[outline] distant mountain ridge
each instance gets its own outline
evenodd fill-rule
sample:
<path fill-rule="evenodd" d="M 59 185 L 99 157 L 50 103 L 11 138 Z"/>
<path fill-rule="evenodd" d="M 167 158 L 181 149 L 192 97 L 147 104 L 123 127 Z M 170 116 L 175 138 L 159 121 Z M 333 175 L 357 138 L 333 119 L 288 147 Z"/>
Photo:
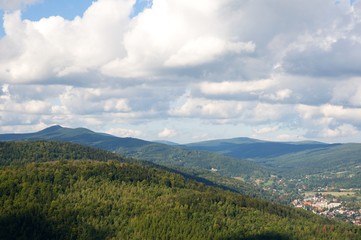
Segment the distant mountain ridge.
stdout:
<path fill-rule="evenodd" d="M 151 142 L 135 138 L 122 138 L 102 133 L 98 133 L 85 128 L 67 128 L 56 125 L 34 133 L 18 134 L 0 134 L 0 141 L 38 140 L 51 140 L 75 143 L 111 151 L 123 154 L 127 156 L 133 157 L 161 164 L 167 164 L 190 167 L 201 164 L 203 168 L 207 169 L 216 168 L 220 170 L 222 169 L 222 163 L 231 161 L 234 164 L 243 164 L 248 168 L 255 168 L 254 164 L 248 161 L 233 159 L 220 155 L 202 151 L 195 150 L 191 150 L 186 146 L 167 144 L 155 142 Z M 209 163 L 213 161 L 213 165 Z"/>
<path fill-rule="evenodd" d="M 56 125 L 34 133 L 16 134 L 0 134 L 0 141 L 41 140 L 52 140 L 76 143 L 109 151 L 167 166 L 188 169 L 195 168 L 207 171 L 215 170 L 219 174 L 226 177 L 241 177 L 246 180 L 251 178 L 255 179 L 262 178 L 271 174 L 290 175 L 314 174 L 324 171 L 352 168 L 361 166 L 361 144 L 330 144 L 319 142 L 273 142 L 241 137 L 239 138 L 213 140 L 183 145 L 173 145 L 151 142 L 135 138 L 122 138 L 103 133 L 98 133 L 85 128 L 66 128 Z"/>
<path fill-rule="evenodd" d="M 332 148 L 341 144 L 330 144 L 318 142 L 277 142 L 265 141 L 249 138 L 234 138 L 232 139 L 227 139 L 213 140 L 209 141 L 186 144 L 185 146 L 192 149 L 203 150 L 223 154 L 232 157 L 240 159 L 254 159 L 271 158 L 293 153 L 301 152 L 307 150 L 325 148 Z"/>
<path fill-rule="evenodd" d="M 254 178 L 251 182 L 258 178 L 262 178 L 271 174 L 268 170 L 255 163 L 250 161 L 237 159 L 215 153 L 190 149 L 183 146 L 174 146 L 158 143 L 145 141 L 140 139 L 132 138 L 122 138 L 102 133 L 97 133 L 85 128 L 66 128 L 59 126 L 53 126 L 37 132 L 22 134 L 0 134 L 0 141 L 44 140 L 70 142 L 105 150 L 121 154 L 125 156 L 147 161 L 187 172 L 214 181 L 215 174 L 211 170 L 215 170 L 218 176 L 231 177 L 241 177 L 244 181 L 238 181 L 239 189 L 237 186 L 237 191 L 251 191 L 253 195 L 263 191 L 249 183 L 248 184 L 246 179 Z"/>
<path fill-rule="evenodd" d="M 0 141 L 8 141 L 31 140 L 52 140 L 69 142 L 76 143 L 92 147 L 95 147 L 107 150 L 112 150 L 119 145 L 126 147 L 137 147 L 146 145 L 152 143 L 147 141 L 139 139 L 133 138 L 122 138 L 103 133 L 98 133 L 85 128 L 67 128 L 56 125 L 40 131 L 32 133 L 18 134 L 0 134 Z"/>

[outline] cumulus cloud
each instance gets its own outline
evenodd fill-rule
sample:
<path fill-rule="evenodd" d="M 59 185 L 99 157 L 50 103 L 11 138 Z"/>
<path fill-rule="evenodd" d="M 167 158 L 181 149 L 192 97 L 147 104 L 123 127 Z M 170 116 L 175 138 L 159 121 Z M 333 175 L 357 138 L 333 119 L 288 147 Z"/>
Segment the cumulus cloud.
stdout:
<path fill-rule="evenodd" d="M 142 137 L 144 135 L 141 131 L 137 130 L 128 129 L 118 128 L 112 128 L 108 130 L 107 129 L 106 133 L 117 136 L 122 137 Z"/>
<path fill-rule="evenodd" d="M 292 90 L 288 89 L 281 89 L 283 90 L 278 90 L 276 93 L 272 94 L 266 94 L 262 96 L 264 98 L 276 101 L 280 101 L 290 98 L 292 93 Z"/>
<path fill-rule="evenodd" d="M 111 95 L 106 93 L 106 89 L 90 88 L 83 89 L 79 88 L 67 87 L 65 93 L 61 94 L 59 98 L 63 106 L 69 111 L 76 114 L 82 114 L 108 112 L 128 112 L 132 109 L 128 105 L 127 99 L 117 98 L 113 98 Z"/>
<path fill-rule="evenodd" d="M 159 131 L 158 136 L 160 138 L 171 138 L 176 136 L 177 134 L 177 132 L 175 130 L 167 128 L 163 129 L 160 133 Z"/>
<path fill-rule="evenodd" d="M 218 13 L 222 7 L 227 1 L 197 1 L 197 3 L 189 1 L 176 1 L 154 0 L 151 9 L 146 10 L 132 21 L 132 29 L 124 35 L 124 46 L 126 50 L 126 56 L 123 58 L 119 57 L 103 66 L 102 71 L 105 74 L 118 77 L 138 77 L 155 76 L 159 75 L 161 69 L 165 70 L 174 68 L 195 66 L 211 62 L 228 54 L 240 54 L 254 51 L 256 46 L 250 41 L 236 41 L 228 34 L 231 30 L 230 26 L 224 25 L 222 30 L 221 27 L 224 20 Z"/>
<path fill-rule="evenodd" d="M 266 134 L 274 132 L 276 132 L 279 128 L 278 126 L 275 126 L 271 127 L 266 127 L 258 129 L 256 128 L 252 130 L 257 134 Z"/>
<path fill-rule="evenodd" d="M 247 81 L 245 82 L 229 82 L 229 81 L 217 83 L 218 82 L 202 82 L 199 87 L 201 92 L 205 94 L 212 95 L 220 95 L 239 94 L 239 93 L 261 91 L 266 89 L 277 84 L 274 80 L 270 79 L 268 80 Z"/>
<path fill-rule="evenodd" d="M 0 79 L 12 82 L 31 82 L 44 81 L 48 82 L 53 78 L 57 78 L 76 73 L 86 73 L 93 69 L 96 69 L 124 51 L 121 45 L 121 37 L 126 27 L 129 20 L 128 16 L 129 12 L 132 8 L 132 1 L 103 0 L 95 2 L 89 7 L 82 17 L 76 17 L 73 21 L 66 20 L 59 16 L 39 19 L 39 21 L 22 20 L 20 11 L 5 14 L 4 19 L 4 27 L 6 36 L 0 41 L 0 48 L 7 54 L 0 56 Z"/>
<path fill-rule="evenodd" d="M 0 39 L 0 121 L 3 131 L 11 129 L 37 129 L 42 126 L 70 122 L 75 125 L 83 125 L 116 134 L 157 137 L 158 133 L 138 132 L 137 127 L 119 128 L 119 123 L 136 124 L 166 119 L 173 121 L 184 119 L 226 127 L 241 125 L 248 127 L 250 133 L 271 135 L 285 139 L 303 136 L 325 139 L 335 139 L 339 136 L 358 136 L 360 130 L 361 110 L 360 58 L 361 54 L 361 5 L 355 2 L 352 6 L 344 0 L 339 2 L 319 0 L 310 1 L 252 0 L 211 0 L 160 0 L 146 1 L 146 8 L 134 15 L 136 0 L 96 0 L 82 15 L 71 20 L 67 20 L 60 16 L 53 16 L 34 21 L 23 19 L 19 9 L 28 4 L 35 4 L 35 0 L 0 1 L 0 8 L 8 9 L 4 16 L 5 36 Z M 175 133 L 169 129 L 165 129 L 164 138 Z M 206 136 L 197 131 L 198 136 Z"/>
<path fill-rule="evenodd" d="M 336 83 L 334 88 L 332 91 L 332 103 L 339 104 L 343 104 L 347 106 L 347 105 L 355 107 L 361 107 L 361 79 L 360 77 L 356 77 L 345 81 L 341 81 Z"/>
<path fill-rule="evenodd" d="M 299 141 L 304 140 L 302 136 L 301 138 L 299 135 L 281 134 L 279 135 L 277 135 L 276 138 L 277 140 L 282 141 L 296 141 L 294 140 Z"/>
<path fill-rule="evenodd" d="M 250 42 L 245 43 L 239 42 L 226 42 L 216 38 L 210 37 L 206 37 L 204 38 L 200 38 L 188 43 L 180 48 L 178 52 L 171 56 L 164 62 L 165 66 L 176 67 L 182 67 L 203 64 L 214 60 L 218 57 L 224 54 L 231 53 L 252 52 L 255 50 L 255 45 Z"/>
<path fill-rule="evenodd" d="M 330 128 L 325 129 L 321 131 L 320 135 L 325 138 L 336 138 L 348 136 L 347 137 L 353 136 L 360 133 L 360 131 L 355 127 L 351 125 L 347 124 L 342 124 L 342 125 L 332 129 Z"/>
<path fill-rule="evenodd" d="M 198 117 L 214 119 L 224 119 L 233 118 L 239 116 L 245 104 L 234 101 L 224 101 L 216 100 L 198 99 L 188 98 L 184 103 L 180 103 L 179 106 L 175 106 L 172 110 L 171 108 L 169 115 L 177 117 L 193 117 L 197 118 Z"/>

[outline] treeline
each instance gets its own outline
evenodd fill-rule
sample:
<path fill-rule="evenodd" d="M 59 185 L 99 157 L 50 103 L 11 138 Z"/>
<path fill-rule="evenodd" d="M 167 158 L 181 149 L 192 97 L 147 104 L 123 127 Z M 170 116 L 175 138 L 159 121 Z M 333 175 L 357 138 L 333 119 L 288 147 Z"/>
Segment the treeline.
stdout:
<path fill-rule="evenodd" d="M 128 161 L 119 155 L 103 150 L 87 147 L 82 145 L 55 141 L 20 141 L 18 142 L 0 142 L 0 166 L 28 163 L 31 162 L 41 162 L 57 160 L 93 160 L 104 161 L 109 160 Z"/>
<path fill-rule="evenodd" d="M 63 161 L 21 164 L 0 167 L 0 239 L 257 239 L 360 239 L 361 235 L 360 229 L 352 226 L 327 220 L 307 212 L 258 200 L 205 185 L 164 170 L 131 163 L 124 163 L 117 161 L 100 162 L 87 160 Z"/>

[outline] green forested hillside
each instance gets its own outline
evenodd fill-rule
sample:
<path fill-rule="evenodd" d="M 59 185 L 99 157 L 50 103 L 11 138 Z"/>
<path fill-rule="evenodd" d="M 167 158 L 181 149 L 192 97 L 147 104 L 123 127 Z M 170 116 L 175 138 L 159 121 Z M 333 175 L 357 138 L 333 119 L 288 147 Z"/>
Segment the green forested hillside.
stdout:
<path fill-rule="evenodd" d="M 89 160 L 68 160 L 41 162 L 25 161 L 0 167 L 0 239 L 361 239 L 361 230 L 353 226 L 327 220 L 307 212 L 255 199 L 202 184 L 163 169 L 146 166 L 139 163 L 123 162 L 103 157 L 103 161 Z M 55 152 L 50 145 L 45 145 L 44 152 Z M 80 152 L 77 156 L 81 159 L 88 159 Z M 8 151 L 8 164 L 12 161 Z M 13 150 L 16 154 L 16 145 Z"/>
<path fill-rule="evenodd" d="M 79 160 L 83 159 L 103 161 L 113 159 L 111 160 L 126 161 L 126 159 L 116 154 L 106 151 L 92 148 L 84 146 L 77 144 L 72 144 L 63 142 L 49 141 L 21 141 L 17 142 L 0 142 L 0 166 L 25 163 L 32 162 L 41 162 L 55 160 Z"/>
<path fill-rule="evenodd" d="M 274 169 L 285 175 L 301 175 L 321 173 L 326 173 L 332 171 L 346 171 L 361 166 L 361 144 L 341 144 L 334 147 L 303 151 L 302 152 L 284 155 L 279 157 L 266 159 L 262 161 L 264 164 Z"/>
<path fill-rule="evenodd" d="M 182 147 L 169 146 L 158 144 L 148 144 L 134 149 L 130 149 L 126 147 L 120 147 L 114 150 L 117 152 L 129 156 L 163 165 L 175 167 L 195 168 L 207 170 L 216 169 L 217 172 L 224 176 L 230 177 L 241 176 L 246 179 L 263 177 L 270 174 L 270 171 L 251 161 L 237 159 L 226 156 L 205 151 L 196 150 L 192 150 Z"/>

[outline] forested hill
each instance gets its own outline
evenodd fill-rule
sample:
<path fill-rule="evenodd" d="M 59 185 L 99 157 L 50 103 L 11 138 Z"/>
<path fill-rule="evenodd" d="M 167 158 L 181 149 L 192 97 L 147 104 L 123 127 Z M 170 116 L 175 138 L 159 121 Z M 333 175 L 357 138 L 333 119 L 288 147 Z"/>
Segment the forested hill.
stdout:
<path fill-rule="evenodd" d="M 152 143 L 150 142 L 139 139 L 133 138 L 123 138 L 117 137 L 110 135 L 101 133 L 97 133 L 85 128 L 65 128 L 57 125 L 45 129 L 41 131 L 32 133 L 14 134 L 16 133 L 8 134 L 0 134 L 0 141 L 13 141 L 36 140 L 52 140 L 59 141 L 76 143 L 88 146 L 93 147 L 99 148 L 107 150 L 113 150 L 121 146 L 129 148 L 134 148 L 139 147 L 150 144 Z"/>
<path fill-rule="evenodd" d="M 0 142 L 0 166 L 23 163 L 36 162 L 41 162 L 57 160 L 96 160 L 100 161 L 115 160 L 123 162 L 127 160 L 119 155 L 104 150 L 96 149 L 77 144 L 73 144 L 64 142 L 50 141 L 19 141 L 17 142 Z"/>
<path fill-rule="evenodd" d="M 22 143 L 6 143 L 12 145 L 1 158 L 6 158 L 6 164 L 0 167 L 0 239 L 257 239 L 361 239 L 361 230 L 353 226 L 327 220 L 308 212 L 274 204 L 204 185 L 181 175 L 162 169 L 129 162 L 115 161 L 84 160 L 80 159 L 93 159 L 94 155 L 76 146 L 62 145 L 59 150 L 54 143 L 29 142 L 27 153 L 20 157 L 18 148 Z M 55 161 L 46 161 L 46 154 L 58 152 L 68 152 L 79 160 L 66 159 L 59 161 L 49 158 Z M 30 149 L 43 153 L 40 163 L 37 159 L 25 160 L 26 156 L 35 156 Z M 11 159 L 15 159 L 17 163 L 11 165 Z M 4 144 L 0 151 L 5 152 Z M 31 149 L 31 143 L 36 145 Z M 115 156 L 109 156 L 111 160 Z"/>

